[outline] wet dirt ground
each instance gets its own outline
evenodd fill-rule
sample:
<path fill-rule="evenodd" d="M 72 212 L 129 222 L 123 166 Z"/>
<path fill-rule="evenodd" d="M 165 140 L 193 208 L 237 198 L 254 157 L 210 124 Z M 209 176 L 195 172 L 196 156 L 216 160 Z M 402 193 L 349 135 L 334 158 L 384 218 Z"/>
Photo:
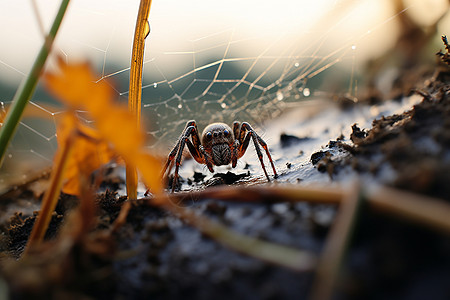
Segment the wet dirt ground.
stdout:
<path fill-rule="evenodd" d="M 0 292 L 14 299 L 36 298 L 181 299 L 308 299 L 314 279 L 314 271 L 297 272 L 238 253 L 207 237 L 172 213 L 150 205 L 144 200 L 134 202 L 124 225 L 113 233 L 108 232 L 126 200 L 123 196 L 124 180 L 113 172 L 101 187 L 106 191 L 97 195 L 98 210 L 96 227 L 83 238 L 68 244 L 61 233 L 70 213 L 79 203 L 75 197 L 62 194 L 47 236 L 48 244 L 25 260 L 19 260 L 31 230 L 40 201 L 32 185 L 24 186 L 2 196 L 0 255 L 1 268 Z M 282 188 L 283 184 L 306 186 L 317 183 L 325 189 L 337 186 L 347 186 L 357 178 L 363 186 L 386 185 L 450 201 L 450 91 L 448 72 L 436 72 L 420 85 L 421 91 L 410 96 L 369 106 L 362 103 L 343 108 L 333 101 L 314 98 L 267 124 L 260 133 L 269 145 L 279 176 L 268 184 L 251 144 L 236 169 L 217 168 L 215 175 L 192 160 L 185 160 L 181 169 L 181 190 L 185 192 L 206 189 L 214 185 L 268 185 Z M 341 271 L 334 299 L 450 299 L 450 238 L 447 234 L 365 208 L 362 212 Z M 239 203 L 192 197 L 182 205 L 225 225 L 239 233 L 303 250 L 320 255 L 338 209 L 338 205 L 306 203 Z"/>

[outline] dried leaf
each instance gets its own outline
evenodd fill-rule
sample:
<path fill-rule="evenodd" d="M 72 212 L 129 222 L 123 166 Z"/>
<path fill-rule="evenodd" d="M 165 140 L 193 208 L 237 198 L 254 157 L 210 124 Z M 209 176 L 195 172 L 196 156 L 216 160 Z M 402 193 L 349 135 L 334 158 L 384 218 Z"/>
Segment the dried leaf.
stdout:
<path fill-rule="evenodd" d="M 134 166 L 140 169 L 147 185 L 156 193 L 162 192 L 162 185 L 159 175 L 161 167 L 159 160 L 150 155 L 145 153 L 144 148 L 145 135 L 136 125 L 136 117 L 130 112 L 126 106 L 121 106 L 113 101 L 113 91 L 110 85 L 105 81 L 95 82 L 96 78 L 87 63 L 69 65 L 59 59 L 60 74 L 47 74 L 44 79 L 50 91 L 58 98 L 69 106 L 71 110 L 86 110 L 94 120 L 95 127 L 99 131 L 94 133 L 92 129 L 78 124 L 78 131 L 88 138 L 83 141 L 77 141 L 76 152 L 67 175 L 72 181 L 68 187 L 73 191 L 78 183 L 76 178 L 79 172 L 90 172 L 103 163 L 107 162 L 111 155 L 108 145 L 112 145 L 116 153 L 124 159 L 126 163 Z M 60 134 L 64 134 L 64 128 Z"/>
<path fill-rule="evenodd" d="M 73 115 L 69 113 L 64 116 L 59 124 L 57 131 L 57 139 L 60 146 L 61 146 L 61 141 L 65 141 L 67 136 L 74 130 L 78 137 L 74 140 L 73 147 L 74 149 L 68 159 L 64 175 L 65 180 L 62 191 L 68 194 L 79 195 L 83 183 L 80 182 L 81 178 L 80 175 L 83 174 L 87 178 L 91 173 L 110 161 L 115 157 L 115 153 L 106 141 L 100 137 L 99 133 L 94 129 L 86 126 L 77 122 Z"/>

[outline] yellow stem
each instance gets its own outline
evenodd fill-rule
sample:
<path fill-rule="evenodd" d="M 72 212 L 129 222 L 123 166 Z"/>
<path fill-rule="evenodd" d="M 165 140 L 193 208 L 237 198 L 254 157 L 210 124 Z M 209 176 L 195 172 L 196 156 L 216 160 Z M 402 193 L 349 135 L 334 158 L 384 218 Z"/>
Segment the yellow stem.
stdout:
<path fill-rule="evenodd" d="M 129 110 L 136 116 L 137 126 L 140 126 L 141 106 L 142 71 L 144 54 L 145 39 L 149 32 L 148 18 L 151 4 L 151 0 L 141 0 L 136 25 L 132 53 L 132 58 L 131 62 L 128 106 Z M 127 165 L 126 169 L 127 193 L 129 199 L 137 199 L 137 188 L 138 178 L 135 166 Z"/>
<path fill-rule="evenodd" d="M 40 244 L 44 237 L 49 225 L 53 211 L 55 210 L 63 181 L 63 175 L 75 138 L 75 134 L 70 134 L 66 141 L 63 142 L 62 147 L 57 153 L 57 158 L 54 165 L 54 168 L 51 174 L 50 181 L 50 185 L 44 196 L 41 209 L 34 225 L 25 250 L 24 255 L 32 248 Z"/>

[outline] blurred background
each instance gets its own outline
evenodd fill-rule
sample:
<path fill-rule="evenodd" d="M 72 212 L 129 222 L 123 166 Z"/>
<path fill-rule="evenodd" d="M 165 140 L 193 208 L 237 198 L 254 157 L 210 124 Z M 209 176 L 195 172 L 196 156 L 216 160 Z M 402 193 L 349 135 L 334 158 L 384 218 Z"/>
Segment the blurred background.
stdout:
<path fill-rule="evenodd" d="M 200 132 L 208 122 L 246 120 L 263 132 L 265 122 L 302 101 L 341 94 L 357 100 L 366 86 L 375 82 L 384 82 L 400 69 L 433 60 L 436 49 L 442 48 L 440 34 L 449 34 L 450 18 L 448 12 L 449 0 L 329 0 L 231 1 L 221 2 L 204 0 L 182 1 L 153 1 L 149 19 L 151 30 L 146 43 L 143 82 L 143 115 L 149 137 L 149 145 L 166 146 L 172 144 L 189 119 L 198 120 Z M 97 71 L 99 80 L 110 80 L 114 85 L 118 101 L 127 102 L 132 42 L 139 1 L 125 0 L 71 1 L 56 40 L 52 55 L 47 64 L 47 70 L 53 70 L 56 56 L 61 56 L 68 62 L 89 61 Z M 10 103 L 18 86 L 29 71 L 53 19 L 60 2 L 53 0 L 16 0 L 0 2 L 0 41 L 0 100 L 6 106 Z M 56 147 L 55 124 L 58 114 L 63 110 L 39 85 L 31 104 L 40 116 L 24 118 L 9 151 L 2 175 L 8 174 L 8 166 L 29 157 L 42 166 L 50 164 Z"/>

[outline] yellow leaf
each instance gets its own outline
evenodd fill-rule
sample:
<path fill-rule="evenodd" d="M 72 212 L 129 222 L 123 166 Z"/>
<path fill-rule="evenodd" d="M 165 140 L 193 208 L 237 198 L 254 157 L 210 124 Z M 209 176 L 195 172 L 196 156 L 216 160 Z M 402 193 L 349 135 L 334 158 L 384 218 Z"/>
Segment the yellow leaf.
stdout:
<path fill-rule="evenodd" d="M 62 59 L 59 59 L 60 74 L 46 74 L 45 80 L 51 92 L 60 100 L 73 109 L 79 109 L 92 111 L 97 105 L 97 110 L 102 110 L 112 96 L 112 92 L 111 89 L 105 81 L 95 82 L 96 79 L 90 70 L 90 66 L 86 63 L 68 65 L 64 63 Z"/>
<path fill-rule="evenodd" d="M 57 140 L 61 147 L 61 141 L 66 141 L 68 136 L 72 134 L 76 135 L 73 144 L 73 150 L 67 161 L 64 175 L 65 181 L 63 187 L 63 192 L 70 194 L 79 195 L 82 177 L 80 176 L 89 177 L 91 173 L 112 160 L 116 156 L 109 144 L 104 141 L 95 129 L 88 127 L 79 123 L 72 114 L 69 113 L 64 116 L 59 124 L 57 132 Z"/>
<path fill-rule="evenodd" d="M 113 90 L 106 81 L 95 82 L 95 77 L 87 63 L 70 65 L 65 64 L 63 60 L 59 60 L 60 74 L 49 74 L 45 75 L 45 81 L 51 93 L 69 106 L 71 110 L 86 110 L 94 120 L 94 124 L 98 132 L 75 121 L 63 123 L 59 135 L 70 134 L 70 128 L 76 126 L 78 133 L 82 133 L 83 138 L 77 138 L 74 154 L 68 166 L 66 176 L 70 178 L 67 182 L 65 192 L 74 192 L 79 185 L 79 180 L 75 178 L 81 174 L 89 174 L 94 170 L 111 159 L 112 152 L 108 145 L 112 145 L 117 154 L 123 158 L 127 164 L 133 165 L 140 170 L 147 185 L 156 193 L 162 192 L 162 183 L 159 177 L 161 165 L 159 160 L 144 151 L 145 134 L 137 127 L 136 117 L 124 106 L 119 105 L 113 101 Z"/>
<path fill-rule="evenodd" d="M 138 163 L 137 167 L 140 171 L 146 185 L 151 189 L 153 193 L 157 194 L 161 194 L 163 191 L 162 178 L 160 177 L 161 167 L 161 161 L 153 156 L 146 153 L 141 153 L 137 159 L 137 163 Z"/>

